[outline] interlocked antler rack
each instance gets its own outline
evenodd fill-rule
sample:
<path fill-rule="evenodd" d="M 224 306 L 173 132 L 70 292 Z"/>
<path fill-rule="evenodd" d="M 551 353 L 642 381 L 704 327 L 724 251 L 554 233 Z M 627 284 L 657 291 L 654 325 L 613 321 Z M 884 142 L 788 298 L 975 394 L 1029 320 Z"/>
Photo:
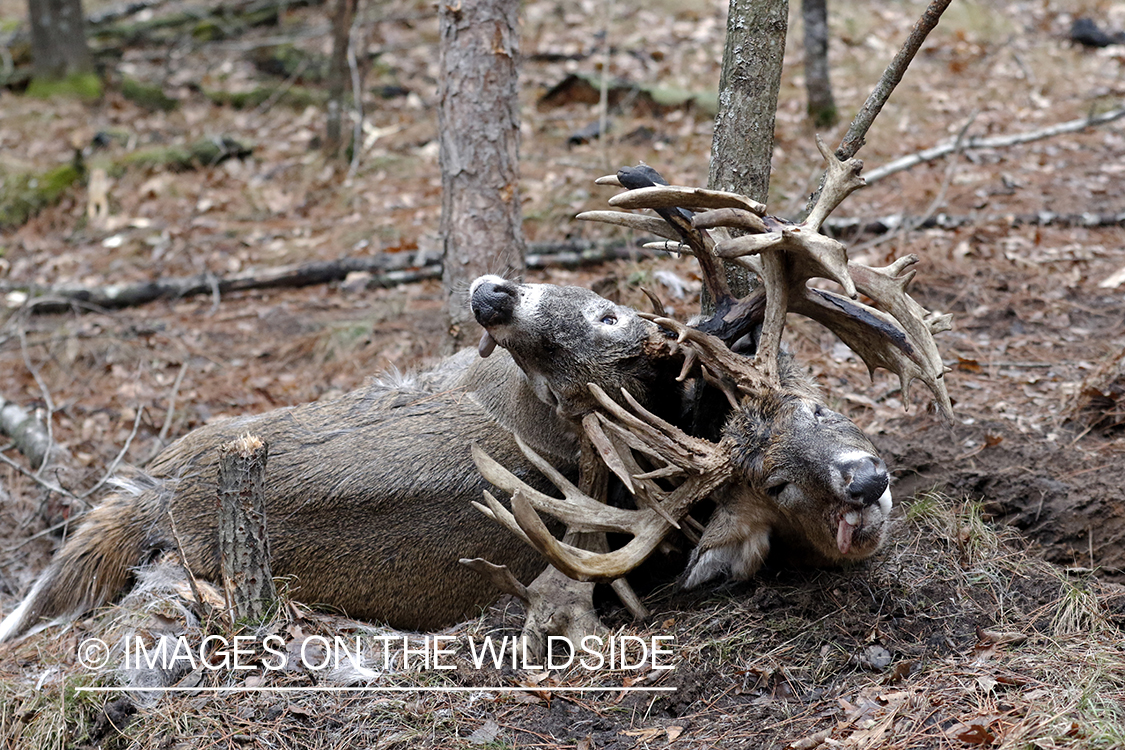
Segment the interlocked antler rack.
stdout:
<path fill-rule="evenodd" d="M 756 365 L 771 383 L 778 384 L 778 354 L 787 311 L 807 316 L 830 329 L 862 358 L 871 372 L 882 366 L 899 376 L 905 404 L 909 404 L 909 386 L 918 379 L 930 390 L 940 415 L 949 420 L 953 412 L 944 384 L 945 368 L 932 335 L 950 329 L 952 316 L 930 313 L 906 293 L 916 271 L 907 269 L 919 260 L 911 254 L 878 269 L 848 261 L 845 245 L 819 232 L 828 215 L 853 191 L 864 186 L 859 159 L 838 160 L 818 137 L 817 144 L 828 165 L 824 189 L 805 222 L 796 225 L 766 214 L 763 205 L 738 194 L 668 185 L 647 167 L 621 170 L 618 175 L 600 178 L 598 184 L 614 184 L 631 189 L 610 199 L 609 204 L 619 208 L 656 210 L 660 218 L 618 211 L 593 211 L 580 214 L 578 218 L 620 225 L 653 233 L 672 241 L 648 246 L 696 255 L 704 279 L 716 300 L 717 314 L 699 329 L 716 333 L 729 342 L 760 322 L 762 327 Z M 756 272 L 763 286 L 745 300 L 733 300 L 716 257 L 730 259 Z M 808 280 L 823 277 L 839 284 L 844 294 L 807 287 Z M 860 292 L 871 300 L 871 305 L 858 300 Z M 731 228 L 745 233 L 731 237 Z"/>

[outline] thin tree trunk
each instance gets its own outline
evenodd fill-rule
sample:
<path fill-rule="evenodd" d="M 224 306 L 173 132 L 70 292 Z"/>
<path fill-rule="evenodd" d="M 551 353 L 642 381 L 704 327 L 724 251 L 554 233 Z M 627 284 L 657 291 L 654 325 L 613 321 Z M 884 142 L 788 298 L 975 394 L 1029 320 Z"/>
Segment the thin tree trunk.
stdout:
<path fill-rule="evenodd" d="M 248 434 L 219 447 L 218 495 L 219 499 L 219 540 L 224 588 L 234 622 L 245 619 L 259 621 L 268 613 L 277 597 L 272 576 L 263 492 L 264 478 L 269 446 L 257 437 Z"/>
<path fill-rule="evenodd" d="M 480 274 L 519 275 L 524 269 L 524 252 L 518 184 L 519 123 L 517 73 L 518 45 L 518 0 L 476 0 L 470 4 L 439 2 L 441 91 L 439 112 L 440 156 L 443 189 L 441 231 L 444 245 L 443 278 L 448 319 L 449 349 L 454 351 L 480 335 L 468 307 L 468 283 Z"/>
<path fill-rule="evenodd" d="M 92 71 L 92 62 L 85 36 L 85 18 L 80 0 L 28 0 L 34 76 L 38 78 L 60 79 L 76 73 Z"/>
<path fill-rule="evenodd" d="M 342 143 L 342 115 L 344 107 L 344 95 L 350 75 L 347 54 L 350 37 L 350 31 L 355 12 L 356 0 L 336 0 L 333 16 L 333 45 L 328 74 L 329 98 L 327 105 L 327 118 L 324 151 L 329 156 L 339 155 Z"/>
<path fill-rule="evenodd" d="M 806 87 L 808 96 L 807 111 L 815 127 L 832 127 L 838 120 L 838 114 L 831 87 L 828 59 L 828 45 L 829 41 L 827 11 L 827 0 L 802 0 L 802 13 L 804 26 L 805 68 Z"/>
<path fill-rule="evenodd" d="M 774 134 L 774 127 L 788 19 L 788 0 L 730 0 L 726 41 L 719 92 L 719 105 L 712 147 L 709 188 L 743 193 L 755 200 L 765 203 L 767 198 Z M 748 274 L 733 264 L 727 262 L 727 273 L 735 297 L 748 293 Z M 712 303 L 705 295 L 703 310 L 707 311 Z"/>

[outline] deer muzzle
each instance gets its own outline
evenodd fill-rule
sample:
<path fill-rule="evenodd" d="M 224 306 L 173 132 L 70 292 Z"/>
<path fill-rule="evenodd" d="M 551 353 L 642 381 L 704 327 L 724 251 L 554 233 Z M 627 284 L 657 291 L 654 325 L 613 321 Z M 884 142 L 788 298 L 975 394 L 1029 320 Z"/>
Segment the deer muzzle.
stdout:
<path fill-rule="evenodd" d="M 836 540 L 839 553 L 846 555 L 852 550 L 854 534 L 865 527 L 879 528 L 884 524 L 892 506 L 892 500 L 889 488 L 889 476 L 884 462 L 873 454 L 859 453 L 846 456 L 838 467 L 845 484 L 847 498 L 845 506 L 838 515 Z"/>
<path fill-rule="evenodd" d="M 470 306 L 478 323 L 486 329 L 477 348 L 481 357 L 488 357 L 496 347 L 496 342 L 487 330 L 492 327 L 511 324 L 518 302 L 518 288 L 514 283 L 497 276 L 483 276 L 474 281 L 470 290 Z"/>

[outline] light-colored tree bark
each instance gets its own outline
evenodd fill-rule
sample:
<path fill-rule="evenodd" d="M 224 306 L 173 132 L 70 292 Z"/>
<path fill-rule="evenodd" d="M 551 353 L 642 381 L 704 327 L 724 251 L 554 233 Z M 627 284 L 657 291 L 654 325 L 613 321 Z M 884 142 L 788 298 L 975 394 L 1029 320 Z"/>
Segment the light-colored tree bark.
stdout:
<path fill-rule="evenodd" d="M 448 321 L 449 349 L 460 348 L 480 335 L 468 306 L 468 286 L 472 279 L 482 274 L 517 275 L 523 272 L 524 252 L 518 184 L 519 119 L 517 77 L 518 41 L 518 0 L 475 0 L 471 3 L 439 1 L 441 90 L 439 111 L 440 157 L 443 191 L 441 229 L 444 244 L 443 275 Z"/>
<path fill-rule="evenodd" d="M 92 62 L 86 40 L 85 21 L 81 0 L 28 0 L 33 64 L 33 73 L 36 78 L 61 79 L 76 73 L 84 73 L 92 70 Z"/>
<path fill-rule="evenodd" d="M 788 0 L 730 0 L 726 40 L 719 91 L 719 108 L 715 123 L 709 180 L 709 188 L 741 193 L 765 204 L 768 193 L 775 120 L 788 20 Z M 728 262 L 727 271 L 734 296 L 745 295 L 749 288 L 746 272 Z M 703 305 L 706 311 L 712 302 L 705 298 Z"/>
<path fill-rule="evenodd" d="M 277 599 L 273 580 L 263 492 L 269 446 L 256 436 L 248 434 L 219 447 L 218 497 L 219 539 L 223 583 L 233 621 L 246 619 L 258 621 L 268 614 Z"/>

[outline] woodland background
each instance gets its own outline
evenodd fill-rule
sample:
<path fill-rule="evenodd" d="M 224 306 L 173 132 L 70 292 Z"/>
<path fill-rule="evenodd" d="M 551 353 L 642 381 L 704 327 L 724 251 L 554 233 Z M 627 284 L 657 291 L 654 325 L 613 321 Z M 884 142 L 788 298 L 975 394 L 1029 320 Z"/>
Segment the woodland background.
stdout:
<path fill-rule="evenodd" d="M 875 264 L 912 252 L 923 258 L 913 292 L 928 308 L 954 313 L 954 330 L 939 336 L 958 422 L 947 429 L 917 403 L 906 412 L 895 381 L 882 372 L 870 380 L 861 362 L 823 330 L 793 320 L 788 341 L 846 413 L 872 434 L 896 476 L 895 493 L 908 507 L 887 557 L 859 574 L 770 571 L 759 580 L 717 592 L 658 595 L 652 632 L 673 632 L 686 648 L 668 700 L 384 698 L 182 697 L 137 712 L 112 699 L 84 703 L 66 692 L 79 680 L 65 650 L 10 654 L 0 667 L 0 737 L 11 746 L 440 746 L 485 744 L 556 747 L 710 746 L 811 747 L 831 741 L 849 747 L 1125 747 L 1121 635 L 1125 565 L 1125 406 L 1125 203 L 1125 126 L 1119 121 L 1010 148 L 968 149 L 970 138 L 1029 132 L 1121 107 L 1125 45 L 1091 48 L 1070 40 L 1073 21 L 1090 17 L 1106 30 L 1125 29 L 1125 4 L 1095 0 L 952 3 L 858 153 L 870 170 L 901 156 L 961 137 L 959 152 L 883 178 L 849 198 L 833 218 L 854 217 L 858 229 L 839 229 L 854 258 Z M 323 156 L 324 70 L 332 39 L 327 7 L 295 4 L 251 23 L 225 5 L 159 3 L 113 22 L 135 25 L 134 34 L 91 40 L 104 85 L 86 95 L 29 96 L 17 83 L 0 92 L 0 164 L 5 208 L 30 189 L 32 210 L 0 216 L 0 396 L 51 417 L 52 435 L 64 451 L 47 478 L 82 495 L 117 458 L 139 465 L 170 440 L 211 419 L 339 395 L 388 367 L 410 369 L 437 355 L 444 335 L 441 284 L 428 262 L 440 255 L 441 180 L 436 143 L 437 19 L 431 4 L 395 1 L 360 5 L 355 24 L 366 52 L 362 141 L 353 161 Z M 521 200 L 529 252 L 616 248 L 627 257 L 612 263 L 530 269 L 529 280 L 582 284 L 639 307 L 649 285 L 684 318 L 699 308 L 691 263 L 646 257 L 634 248 L 646 239 L 572 221 L 578 211 L 601 208 L 612 191 L 592 185 L 595 177 L 643 160 L 678 184 L 705 184 L 726 17 L 725 2 L 578 3 L 531 0 L 520 7 Z M 211 280 L 315 261 L 384 257 L 395 273 L 360 271 L 328 285 L 198 294 L 112 311 L 78 305 L 50 313 L 26 303 L 30 285 L 90 287 L 204 275 Z M 830 6 L 830 69 L 843 124 L 818 130 L 834 144 L 926 4 L 870 0 Z M 7 612 L 49 556 L 76 503 L 45 495 L 16 450 L 0 470 L 0 610 Z M 822 168 L 805 109 L 800 22 L 793 8 L 778 113 L 769 209 L 782 217 L 799 213 Z M 599 118 L 597 76 L 611 77 L 607 137 L 582 138 Z M 17 38 L 26 10 L 20 2 L 0 0 L 0 33 Z M 467 627 L 488 630 L 515 623 L 500 609 Z M 88 217 L 91 192 L 107 198 L 105 215 Z M 876 645 L 894 662 L 860 658 Z M 69 175 L 78 150 L 86 172 Z M 105 169 L 104 186 L 89 183 L 95 169 Z"/>

